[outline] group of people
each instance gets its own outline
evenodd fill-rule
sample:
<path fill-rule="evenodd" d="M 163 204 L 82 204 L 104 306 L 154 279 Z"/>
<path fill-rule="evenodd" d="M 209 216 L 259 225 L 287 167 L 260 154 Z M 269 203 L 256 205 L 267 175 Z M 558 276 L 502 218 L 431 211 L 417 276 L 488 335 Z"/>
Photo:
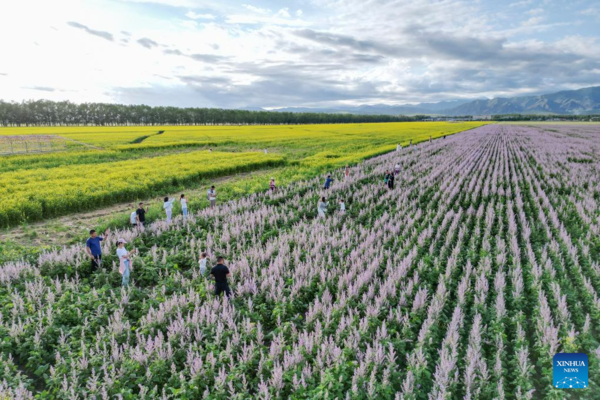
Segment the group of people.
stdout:
<path fill-rule="evenodd" d="M 108 228 L 103 236 L 99 236 L 96 231 L 92 229 L 89 233 L 90 235 L 86 242 L 86 252 L 91 261 L 91 272 L 94 273 L 102 266 L 102 250 L 101 243 L 110 232 Z M 122 286 L 127 287 L 129 284 L 130 275 L 132 268 L 132 258 L 137 252 L 137 248 L 129 252 L 125 246 L 128 243 L 121 237 L 117 242 L 116 254 L 119 261 L 119 272 L 122 276 Z M 228 278 L 230 274 L 229 268 L 224 263 L 224 258 L 220 256 L 217 259 L 217 263 L 210 271 L 210 275 L 215 279 L 215 294 L 219 295 L 224 292 L 227 297 L 231 296 L 231 290 L 228 283 Z M 198 262 L 201 275 L 205 277 L 207 270 L 208 254 L 203 251 Z"/>
<path fill-rule="evenodd" d="M 132 258 L 138 250 L 128 251 L 125 246 L 127 242 L 121 238 L 117 241 L 116 254 L 119 260 L 119 272 L 122 276 L 122 286 L 128 286 L 132 265 Z M 230 275 L 230 271 L 224 263 L 224 257 L 218 257 L 216 265 L 210 270 L 210 274 L 215 280 L 215 294 L 225 293 L 228 298 L 231 294 L 227 279 Z M 91 272 L 98 270 L 102 264 L 102 254 L 101 243 L 105 238 L 98 235 L 96 231 L 92 229 L 86 243 L 86 251 L 91 260 Z M 148 210 L 141 201 L 137 209 L 130 214 L 130 225 L 137 227 L 143 227 L 146 221 L 146 214 Z M 400 173 L 400 164 L 396 164 L 393 171 L 386 171 L 384 181 L 388 188 L 393 189 L 395 176 Z M 163 208 L 166 214 L 166 220 L 170 223 L 172 219 L 172 212 L 175 198 L 164 197 L 163 202 Z M 318 203 L 317 211 L 319 218 L 324 218 L 329 204 L 324 195 Z M 204 276 L 207 270 L 208 253 L 204 252 L 200 255 L 199 264 L 200 273 Z M 216 190 L 214 185 L 207 190 L 207 199 L 213 209 L 216 204 Z M 181 194 L 179 199 L 184 220 L 188 215 L 188 204 L 185 194 Z M 334 181 L 329 173 L 325 180 L 323 189 L 328 191 Z M 345 214 L 346 208 L 344 200 L 339 198 L 339 211 Z M 275 178 L 271 177 L 269 185 L 270 192 L 276 191 Z M 348 178 L 351 170 L 346 165 L 344 177 Z M 403 147 L 398 143 L 397 151 Z M 109 234 L 108 228 L 104 236 Z"/>
<path fill-rule="evenodd" d="M 397 163 L 394 167 L 393 171 L 391 170 L 386 170 L 384 176 L 384 186 L 386 186 L 390 189 L 394 189 L 395 176 L 399 175 L 401 167 L 399 163 Z"/>
<path fill-rule="evenodd" d="M 144 206 L 144 202 L 140 202 L 137 209 L 130 214 L 130 225 L 136 227 L 144 227 L 146 220 L 146 213 L 148 212 L 148 208 Z M 175 198 L 164 197 L 163 202 L 163 208 L 165 212 L 167 222 L 171 223 L 173 208 L 175 202 Z M 187 220 L 188 212 L 188 201 L 185 194 L 181 194 L 179 200 L 181 207 L 182 217 Z M 210 207 L 214 208 L 216 204 L 216 190 L 214 184 L 207 192 L 207 199 L 210 203 Z"/>

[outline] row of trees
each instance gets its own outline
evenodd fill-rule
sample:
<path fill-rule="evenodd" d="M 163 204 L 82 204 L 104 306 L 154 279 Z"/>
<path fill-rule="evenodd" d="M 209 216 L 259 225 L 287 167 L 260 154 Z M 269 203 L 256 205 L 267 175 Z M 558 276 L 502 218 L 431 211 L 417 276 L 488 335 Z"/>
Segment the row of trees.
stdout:
<path fill-rule="evenodd" d="M 86 103 L 78 104 L 67 101 L 57 102 L 44 100 L 17 102 L 5 102 L 0 100 L 0 126 L 70 126 L 74 125 L 97 126 L 126 125 L 195 125 L 258 124 L 299 124 L 332 123 L 398 122 L 421 120 L 423 116 L 412 117 L 385 115 L 370 115 L 280 112 L 237 110 L 231 109 L 160 107 L 152 107 L 144 105 L 127 105 L 100 103 Z"/>

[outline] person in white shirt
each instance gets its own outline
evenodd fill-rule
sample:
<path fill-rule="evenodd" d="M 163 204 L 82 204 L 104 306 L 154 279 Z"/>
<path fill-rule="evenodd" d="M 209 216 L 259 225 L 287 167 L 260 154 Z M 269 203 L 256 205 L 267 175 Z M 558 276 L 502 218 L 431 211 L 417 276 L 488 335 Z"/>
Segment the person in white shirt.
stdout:
<path fill-rule="evenodd" d="M 397 144 L 396 151 L 399 152 L 402 148 L 401 144 Z"/>
<path fill-rule="evenodd" d="M 339 200 L 340 212 L 345 213 L 346 209 L 345 204 L 343 199 L 341 199 Z"/>
<path fill-rule="evenodd" d="M 135 210 L 130 214 L 130 222 L 131 226 L 136 227 L 137 225 L 137 214 Z"/>
<path fill-rule="evenodd" d="M 395 175 L 398 175 L 400 171 L 400 165 L 398 162 L 395 166 L 394 171 L 395 171 Z"/>
<path fill-rule="evenodd" d="M 122 238 L 117 241 L 117 250 L 116 252 L 119 259 L 119 271 L 122 275 L 122 286 L 128 286 L 129 283 L 130 271 L 132 269 L 130 256 L 137 251 L 128 252 L 125 248 L 124 244 L 125 246 L 126 241 Z"/>
<path fill-rule="evenodd" d="M 184 220 L 186 219 L 188 214 L 187 201 L 184 194 L 181 194 L 180 199 L 181 207 Z"/>
<path fill-rule="evenodd" d="M 170 199 L 167 197 L 165 197 L 164 200 L 163 207 L 166 212 L 167 222 L 170 223 L 171 221 L 173 204 L 175 200 L 176 199 Z"/>
<path fill-rule="evenodd" d="M 207 192 L 207 198 L 210 202 L 210 207 L 213 208 L 216 204 L 216 192 L 214 184 Z"/>
<path fill-rule="evenodd" d="M 325 216 L 325 214 L 328 204 L 326 201 L 325 197 L 322 197 L 321 201 L 318 204 L 318 216 L 322 218 L 326 217 Z"/>
<path fill-rule="evenodd" d="M 207 253 L 205 252 L 203 252 L 200 257 L 199 262 L 200 272 L 202 276 L 205 276 L 207 269 Z"/>

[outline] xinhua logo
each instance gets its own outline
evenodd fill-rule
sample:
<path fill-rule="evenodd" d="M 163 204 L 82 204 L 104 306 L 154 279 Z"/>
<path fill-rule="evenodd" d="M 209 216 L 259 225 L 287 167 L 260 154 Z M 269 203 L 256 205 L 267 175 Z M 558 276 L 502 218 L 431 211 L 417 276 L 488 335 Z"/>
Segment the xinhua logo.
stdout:
<path fill-rule="evenodd" d="M 588 356 L 583 353 L 557 353 L 553 359 L 553 379 L 555 388 L 568 389 L 584 389 L 588 387 Z"/>

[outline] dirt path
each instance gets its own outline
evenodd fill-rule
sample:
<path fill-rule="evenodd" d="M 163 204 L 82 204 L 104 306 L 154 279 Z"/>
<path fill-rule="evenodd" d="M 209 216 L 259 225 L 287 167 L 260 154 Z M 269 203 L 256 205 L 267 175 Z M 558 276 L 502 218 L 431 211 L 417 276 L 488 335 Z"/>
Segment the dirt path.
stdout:
<path fill-rule="evenodd" d="M 91 227 L 101 225 L 118 216 L 127 216 L 136 208 L 139 200 L 116 204 L 112 206 L 92 211 L 79 213 L 19 226 L 0 231 L 0 241 L 8 241 L 25 246 L 56 245 L 63 245 L 70 244 L 86 236 L 86 233 Z M 269 169 L 265 169 L 212 179 L 210 184 L 217 184 L 245 177 L 253 173 L 262 173 Z M 198 187 L 186 188 L 185 192 L 188 199 L 205 195 L 207 183 Z M 158 201 L 158 195 L 153 198 L 140 200 L 148 205 L 156 205 Z M 180 192 L 170 194 L 168 197 L 179 198 Z"/>

